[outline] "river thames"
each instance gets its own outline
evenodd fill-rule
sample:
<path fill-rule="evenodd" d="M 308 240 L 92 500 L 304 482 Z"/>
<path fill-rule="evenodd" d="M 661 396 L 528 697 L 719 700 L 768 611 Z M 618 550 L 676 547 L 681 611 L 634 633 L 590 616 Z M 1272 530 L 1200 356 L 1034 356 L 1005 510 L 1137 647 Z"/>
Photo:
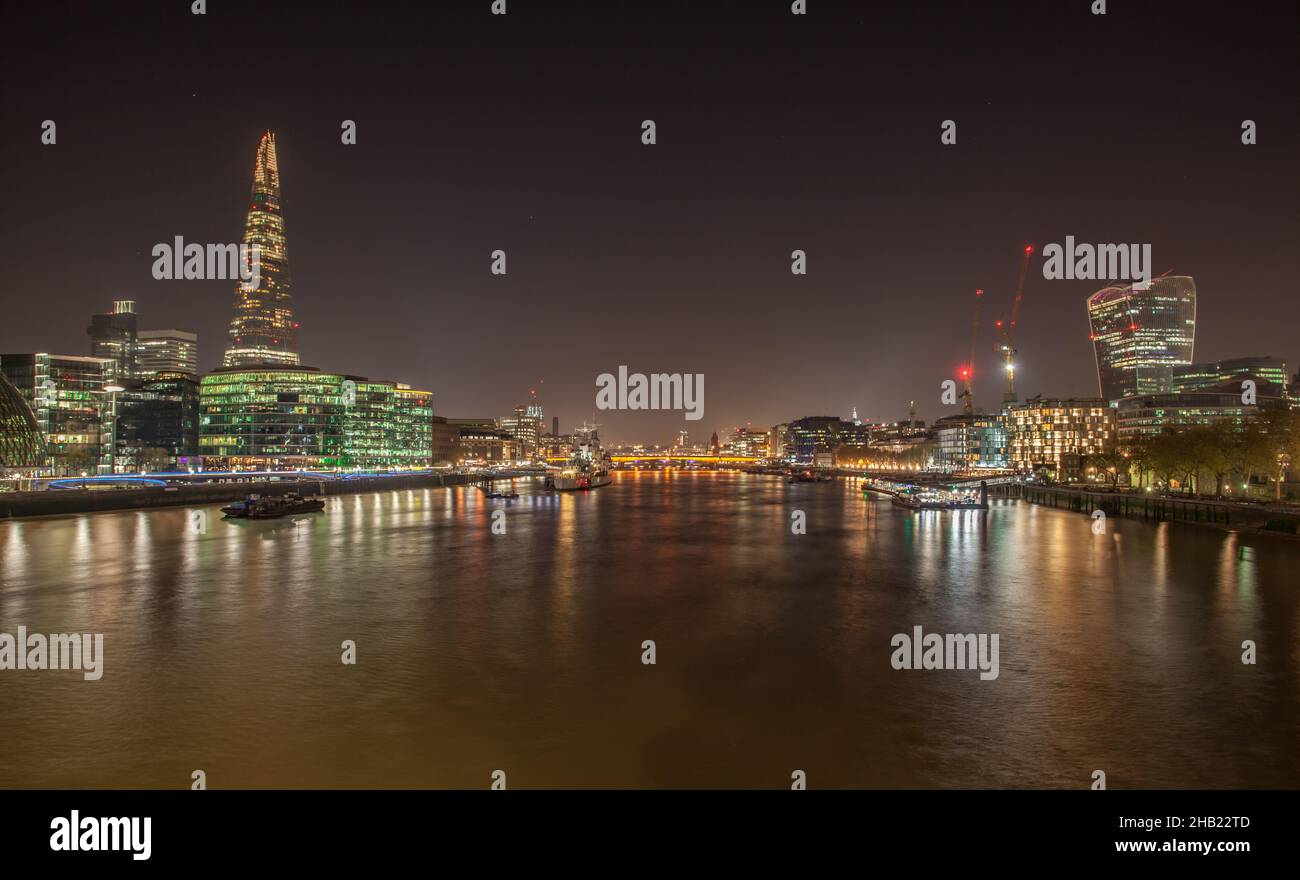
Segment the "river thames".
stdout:
<path fill-rule="evenodd" d="M 0 787 L 189 787 L 193 770 L 204 770 L 209 787 L 489 787 L 494 770 L 506 772 L 509 787 L 790 787 L 792 771 L 805 770 L 809 787 L 1088 787 L 1101 769 L 1110 788 L 1298 787 L 1300 779 L 1300 543 L 1191 526 L 1110 519 L 1101 535 L 1087 516 L 1013 501 L 994 501 L 990 511 L 906 512 L 846 481 L 794 485 L 772 476 L 701 472 L 623 473 L 608 487 L 588 493 L 547 494 L 533 481 L 517 481 L 517 501 L 491 500 L 472 487 L 331 497 L 325 513 L 290 521 L 223 521 L 217 507 L 92 514 L 0 522 L 0 633 L 103 633 L 103 677 L 89 682 L 77 671 L 0 669 Z M 999 676 L 983 681 L 976 670 L 896 670 L 890 638 L 918 626 L 927 632 L 998 634 Z M 343 641 L 356 642 L 356 664 L 341 662 Z M 792 534 L 791 513 L 806 515 L 806 534 Z M 1241 662 L 1246 639 L 1256 644 L 1257 663 Z M 642 663 L 646 640 L 654 641 L 655 664 Z"/>

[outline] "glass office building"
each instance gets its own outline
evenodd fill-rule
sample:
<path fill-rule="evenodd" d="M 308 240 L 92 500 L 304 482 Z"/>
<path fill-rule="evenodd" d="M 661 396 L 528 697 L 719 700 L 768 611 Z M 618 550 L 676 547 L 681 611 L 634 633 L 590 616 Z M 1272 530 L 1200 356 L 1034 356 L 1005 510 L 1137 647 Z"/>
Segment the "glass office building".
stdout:
<path fill-rule="evenodd" d="M 785 452 L 791 462 L 804 465 L 815 464 L 818 454 L 832 455 L 840 445 L 866 445 L 868 432 L 865 426 L 856 426 L 838 417 L 814 416 L 799 419 L 788 424 L 784 438 Z"/>
<path fill-rule="evenodd" d="M 408 385 L 397 383 L 394 390 L 393 447 L 390 459 L 396 467 L 423 468 L 446 459 L 434 456 L 434 437 L 435 429 L 432 396 L 431 392 L 413 389 Z"/>
<path fill-rule="evenodd" d="M 135 302 L 131 300 L 119 300 L 113 302 L 112 312 L 92 315 L 91 323 L 87 328 L 87 334 L 91 339 L 91 356 L 112 360 L 114 367 L 114 374 L 111 378 L 119 382 L 124 382 L 134 377 L 136 370 L 138 343 L 138 317 L 135 312 Z"/>
<path fill-rule="evenodd" d="M 1166 392 L 1172 390 L 1174 368 L 1192 364 L 1196 321 L 1196 287 L 1191 276 L 1166 276 L 1154 279 L 1144 286 L 1140 284 L 1112 285 L 1097 292 L 1088 299 L 1087 308 L 1096 360 L 1100 394 L 1106 400 L 1116 400 L 1134 394 Z"/>
<path fill-rule="evenodd" d="M 1230 381 L 1220 385 L 1193 391 L 1182 391 L 1152 395 L 1138 395 L 1120 400 L 1117 405 L 1117 429 L 1120 448 L 1126 451 L 1132 450 L 1144 440 L 1166 431 L 1176 431 L 1198 426 L 1226 424 L 1237 430 L 1269 408 L 1285 408 L 1289 402 L 1275 385 L 1260 386 L 1254 406 L 1243 402 L 1239 381 Z"/>
<path fill-rule="evenodd" d="M 1190 392 L 1208 389 L 1230 382 L 1235 383 L 1240 391 L 1240 383 L 1248 378 L 1256 382 L 1258 391 L 1285 396 L 1288 392 L 1290 381 L 1285 361 L 1268 356 L 1252 356 L 1177 367 L 1173 369 L 1171 392 Z"/>
<path fill-rule="evenodd" d="M 200 451 L 205 469 L 265 469 L 314 468 L 354 470 L 424 468 L 431 464 L 433 423 L 431 393 L 390 382 L 326 372 L 307 367 L 282 368 L 264 365 L 246 368 L 223 368 L 203 377 L 200 388 Z"/>
<path fill-rule="evenodd" d="M 187 373 L 162 373 L 130 384 L 117 395 L 117 421 L 115 467 L 122 472 L 156 471 L 177 468 L 185 469 L 199 464 L 199 382 Z"/>
<path fill-rule="evenodd" d="M 0 370 L 31 409 L 38 428 L 52 459 L 53 473 L 58 476 L 92 475 L 108 467 L 111 441 L 110 418 L 110 395 L 104 388 L 115 380 L 117 364 L 113 359 L 44 353 L 0 354 Z"/>
<path fill-rule="evenodd" d="M 978 413 L 970 414 L 963 413 L 941 418 L 934 424 L 936 466 L 944 470 L 1005 469 L 1011 467 L 1006 425 L 999 415 Z"/>

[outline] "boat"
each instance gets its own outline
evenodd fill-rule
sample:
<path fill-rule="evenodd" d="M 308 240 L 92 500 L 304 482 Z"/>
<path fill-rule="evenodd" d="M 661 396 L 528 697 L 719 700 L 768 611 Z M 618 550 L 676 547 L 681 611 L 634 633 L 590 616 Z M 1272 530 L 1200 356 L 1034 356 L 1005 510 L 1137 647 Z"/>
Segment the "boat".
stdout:
<path fill-rule="evenodd" d="M 940 510 L 949 509 L 949 503 L 939 497 L 936 493 L 905 491 L 891 496 L 892 505 L 914 510 Z"/>
<path fill-rule="evenodd" d="M 914 510 L 987 510 L 989 506 L 987 499 L 987 484 L 981 483 L 979 496 L 973 500 L 968 493 L 959 491 L 953 488 L 947 491 L 931 488 L 921 488 L 913 487 L 890 493 L 892 505 Z"/>
<path fill-rule="evenodd" d="M 559 472 L 548 477 L 546 484 L 548 488 L 558 491 L 588 490 L 608 485 L 612 483 L 608 462 L 601 454 L 594 426 L 585 426 L 582 430 L 586 437 L 575 449 L 569 462 Z"/>
<path fill-rule="evenodd" d="M 250 496 L 243 502 L 237 502 L 221 509 L 229 518 L 270 519 L 292 515 L 322 512 L 325 505 L 322 499 L 315 497 L 305 497 L 297 493 L 291 492 L 283 495 L 267 497 Z"/>
<path fill-rule="evenodd" d="M 791 472 L 789 477 L 788 482 L 792 483 L 801 482 L 833 482 L 834 476 L 830 474 L 815 472 L 811 470 L 804 470 Z"/>
<path fill-rule="evenodd" d="M 516 499 L 520 496 L 517 492 L 511 491 L 504 492 L 496 491 L 489 491 L 486 497 L 493 499 Z"/>
<path fill-rule="evenodd" d="M 593 489 L 612 484 L 612 478 L 607 469 L 599 464 L 595 464 L 586 467 L 576 466 L 566 467 L 552 478 L 552 488 L 557 491 L 567 491 Z"/>
<path fill-rule="evenodd" d="M 222 512 L 228 518 L 246 518 L 250 507 L 253 503 L 260 500 L 261 495 L 253 494 L 247 496 L 244 500 L 234 502 L 221 508 Z"/>

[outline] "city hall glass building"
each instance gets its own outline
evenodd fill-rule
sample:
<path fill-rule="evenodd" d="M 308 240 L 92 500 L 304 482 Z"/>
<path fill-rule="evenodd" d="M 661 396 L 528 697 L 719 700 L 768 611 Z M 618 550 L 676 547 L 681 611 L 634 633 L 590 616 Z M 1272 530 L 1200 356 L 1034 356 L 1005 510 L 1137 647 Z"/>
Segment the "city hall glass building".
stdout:
<path fill-rule="evenodd" d="M 1100 394 L 1108 401 L 1136 394 L 1170 391 L 1174 367 L 1192 364 L 1196 321 L 1196 287 L 1191 276 L 1167 276 L 1154 279 L 1145 286 L 1129 284 L 1109 286 L 1092 295 L 1086 302 L 1096 360 Z"/>
<path fill-rule="evenodd" d="M 404 469 L 429 467 L 432 456 L 433 417 L 431 393 L 395 383 L 301 367 L 225 367 L 203 377 L 200 389 L 199 449 L 205 469 L 285 469 L 289 468 Z"/>
<path fill-rule="evenodd" d="M 34 473 L 46 466 L 48 458 L 43 439 L 32 410 L 23 396 L 6 377 L 4 373 L 0 371 L 0 478 L 13 474 Z"/>

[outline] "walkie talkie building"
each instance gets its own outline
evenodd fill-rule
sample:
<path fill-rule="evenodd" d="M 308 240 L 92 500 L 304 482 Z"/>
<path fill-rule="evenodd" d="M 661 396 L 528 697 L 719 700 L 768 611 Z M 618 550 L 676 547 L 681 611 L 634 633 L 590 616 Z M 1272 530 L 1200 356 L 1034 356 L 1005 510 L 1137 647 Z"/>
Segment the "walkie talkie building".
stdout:
<path fill-rule="evenodd" d="M 1173 367 L 1192 363 L 1196 320 L 1196 287 L 1191 276 L 1166 276 L 1153 279 L 1146 286 L 1129 284 L 1109 286 L 1092 295 L 1087 303 L 1101 396 L 1112 401 L 1138 393 L 1159 393 L 1171 390 Z"/>

